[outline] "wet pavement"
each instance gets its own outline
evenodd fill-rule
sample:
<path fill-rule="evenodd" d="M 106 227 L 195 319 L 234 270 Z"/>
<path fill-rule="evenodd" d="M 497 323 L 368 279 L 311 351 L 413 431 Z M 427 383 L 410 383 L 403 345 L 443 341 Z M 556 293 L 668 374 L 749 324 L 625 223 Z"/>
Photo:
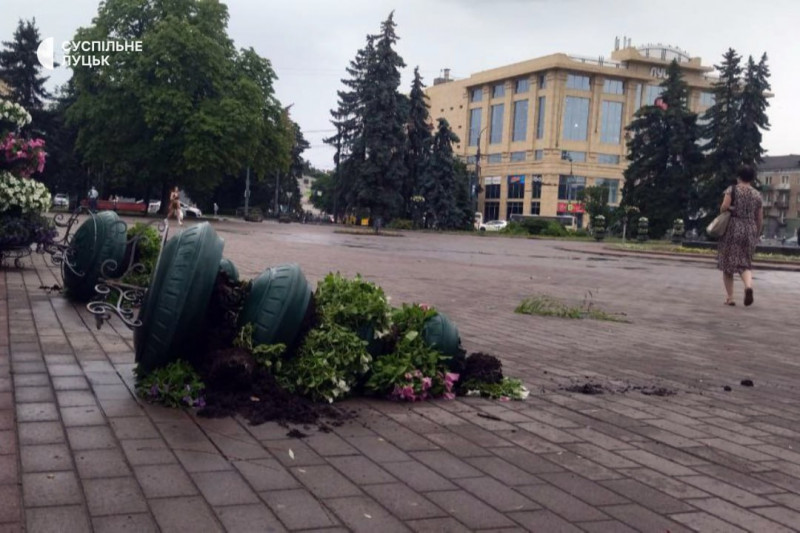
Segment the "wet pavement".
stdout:
<path fill-rule="evenodd" d="M 269 266 L 297 261 L 313 285 L 329 271 L 363 275 L 382 286 L 395 304 L 414 301 L 433 304 L 458 323 L 466 349 L 499 355 L 507 375 L 521 378 L 532 391 L 526 402 L 496 402 L 470 398 L 408 405 L 375 400 L 349 400 L 343 405 L 358 411 L 358 417 L 329 433 L 301 427 L 307 439 L 288 438 L 289 429 L 270 422 L 256 427 L 234 418 L 213 420 L 142 403 L 133 396 L 132 334 L 116 320 L 98 330 L 87 310 L 40 288 L 61 282 L 38 256 L 23 269 L 0 269 L 0 531 L 344 531 L 712 531 L 793 531 L 800 526 L 800 358 L 795 328 L 800 291 L 800 272 L 756 271 L 754 307 L 725 307 L 720 275 L 708 261 L 672 261 L 663 258 L 597 255 L 603 245 L 481 236 L 405 233 L 398 237 L 337 233 L 333 226 L 224 222 L 214 225 L 243 277 L 253 277 Z M 512 312 L 522 299 L 541 293 L 570 303 L 624 314 L 629 324 L 519 315 Z"/>

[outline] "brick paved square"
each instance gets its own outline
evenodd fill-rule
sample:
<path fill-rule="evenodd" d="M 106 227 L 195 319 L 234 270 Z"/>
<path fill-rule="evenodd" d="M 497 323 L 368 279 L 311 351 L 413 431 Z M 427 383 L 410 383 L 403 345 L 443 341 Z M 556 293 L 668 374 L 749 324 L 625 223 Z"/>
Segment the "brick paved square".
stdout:
<path fill-rule="evenodd" d="M 149 505 L 157 523 L 162 532 L 180 533 L 190 531 L 201 531 L 211 533 L 225 531 L 211 510 L 201 497 L 185 497 L 183 498 L 167 498 L 151 500 Z"/>
<path fill-rule="evenodd" d="M 65 444 L 47 444 L 43 445 L 22 445 L 20 454 L 23 472 L 29 473 L 36 472 L 42 472 L 66 470 L 71 470 L 73 469 L 71 452 Z M 0 479 L 2 479 L 2 475 L 3 468 L 0 468 Z"/>
<path fill-rule="evenodd" d="M 26 507 L 42 507 L 75 504 L 81 504 L 83 500 L 76 475 L 71 470 L 62 472 L 55 472 L 23 474 L 22 478 L 23 488 L 23 500 Z"/>
<path fill-rule="evenodd" d="M 99 516 L 126 513 L 141 513 L 147 511 L 147 504 L 134 477 L 125 477 L 92 479 L 84 480 L 83 485 L 89 511 L 92 516 Z"/>
<path fill-rule="evenodd" d="M 83 426 L 105 426 L 106 420 L 98 406 L 84 405 L 86 406 L 68 407 L 62 407 L 60 410 L 62 421 L 66 427 Z"/>
<path fill-rule="evenodd" d="M 262 502 L 261 504 L 228 506 L 215 508 L 215 511 L 220 520 L 228 531 L 239 533 L 251 533 L 282 532 L 286 530 L 271 511 Z"/>
<path fill-rule="evenodd" d="M 185 496 L 193 496 L 198 494 L 198 489 L 181 466 L 177 464 L 169 465 L 152 465 L 135 467 L 134 472 L 146 498 L 155 498 Z"/>
<path fill-rule="evenodd" d="M 112 433 L 107 426 L 77 426 L 75 427 L 67 427 L 66 430 L 71 448 L 76 451 L 95 449 L 102 449 L 115 448 L 117 445 Z"/>
<path fill-rule="evenodd" d="M 94 529 L 94 533 L 115 533 L 119 532 L 142 533 L 156 533 L 159 531 L 154 521 L 149 514 L 124 514 L 120 515 L 116 515 L 97 517 L 92 518 L 92 524 Z"/>
<path fill-rule="evenodd" d="M 426 493 L 427 498 L 471 529 L 481 529 L 506 527 L 515 525 L 511 520 L 465 491 L 442 491 Z"/>
<path fill-rule="evenodd" d="M 83 506 L 61 506 L 57 507 L 44 507 L 28 509 L 26 512 L 27 530 L 31 532 L 52 533 L 83 533 L 90 530 L 90 525 L 88 516 Z"/>
<path fill-rule="evenodd" d="M 247 484 L 239 473 L 235 471 L 227 471 L 225 472 L 209 472 L 193 473 L 191 476 L 206 500 L 210 505 L 215 506 L 250 504 L 259 502 L 258 496 Z"/>
<path fill-rule="evenodd" d="M 129 476 L 131 472 L 120 449 L 116 448 L 109 449 L 85 450 L 74 452 L 74 458 L 79 475 L 82 479 Z"/>
<path fill-rule="evenodd" d="M 299 489 L 295 490 L 271 491 L 260 493 L 261 497 L 278 518 L 290 529 L 307 529 L 328 527 L 338 525 L 339 522 L 333 514 L 318 503 L 316 499 L 305 490 Z"/>
<path fill-rule="evenodd" d="M 252 487 L 258 492 L 283 489 L 298 488 L 300 483 L 290 474 L 288 469 L 283 466 L 277 461 L 273 459 L 256 459 L 258 460 L 238 461 L 233 463 L 235 467 Z"/>

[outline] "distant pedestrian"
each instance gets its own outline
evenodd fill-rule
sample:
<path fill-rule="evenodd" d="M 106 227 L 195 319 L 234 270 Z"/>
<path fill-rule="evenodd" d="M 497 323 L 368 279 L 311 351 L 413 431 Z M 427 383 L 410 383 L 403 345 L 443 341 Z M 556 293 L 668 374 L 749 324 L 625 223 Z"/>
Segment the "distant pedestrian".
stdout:
<path fill-rule="evenodd" d="M 88 193 L 89 207 L 90 211 L 94 213 L 97 211 L 97 201 L 99 194 L 96 188 L 92 185 Z"/>
<path fill-rule="evenodd" d="M 740 274 L 745 287 L 744 306 L 753 304 L 752 268 L 751 264 L 763 223 L 762 197 L 751 185 L 755 177 L 755 171 L 750 165 L 743 165 L 737 171 L 737 183 L 725 190 L 720 212 L 730 211 L 731 215 L 727 228 L 719 242 L 718 251 L 718 268 L 723 271 L 723 282 L 727 294 L 726 305 L 735 305 L 733 298 L 734 273 Z"/>
<path fill-rule="evenodd" d="M 214 215 L 215 217 L 218 215 L 218 211 L 219 207 L 217 203 L 215 202 L 214 201 L 213 206 Z"/>
<path fill-rule="evenodd" d="M 796 236 L 797 241 L 796 243 L 799 247 L 800 245 L 800 224 L 797 229 Z"/>
<path fill-rule="evenodd" d="M 116 213 L 118 210 L 118 197 L 116 194 L 112 196 L 112 201 L 113 209 Z"/>
<path fill-rule="evenodd" d="M 180 201 L 180 193 L 179 189 L 176 185 L 170 193 L 169 204 L 167 219 L 174 217 L 178 220 L 180 226 L 182 223 L 182 215 Z"/>

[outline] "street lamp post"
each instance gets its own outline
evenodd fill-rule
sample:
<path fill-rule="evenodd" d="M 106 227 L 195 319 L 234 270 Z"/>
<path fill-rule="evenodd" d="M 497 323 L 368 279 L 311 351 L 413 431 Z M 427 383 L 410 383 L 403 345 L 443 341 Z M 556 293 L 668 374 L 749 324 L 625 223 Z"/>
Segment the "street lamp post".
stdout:
<path fill-rule="evenodd" d="M 477 194 L 474 194 L 475 189 L 480 186 L 480 177 L 481 139 L 483 132 L 485 132 L 488 127 L 487 125 L 479 132 L 477 140 L 477 147 L 475 168 L 476 174 L 476 186 L 473 190 L 473 194 L 472 195 L 474 199 L 473 204 L 473 218 L 475 217 L 474 213 L 477 212 L 477 203 L 478 201 Z"/>

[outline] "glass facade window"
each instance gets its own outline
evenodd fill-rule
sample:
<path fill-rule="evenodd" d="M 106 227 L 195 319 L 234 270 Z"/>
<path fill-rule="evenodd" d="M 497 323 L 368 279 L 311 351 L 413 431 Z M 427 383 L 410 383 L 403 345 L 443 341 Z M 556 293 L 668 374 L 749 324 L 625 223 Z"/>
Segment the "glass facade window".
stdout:
<path fill-rule="evenodd" d="M 524 151 L 518 151 L 516 152 L 511 152 L 510 157 L 510 161 L 513 162 L 521 162 L 526 160 L 526 152 Z"/>
<path fill-rule="evenodd" d="M 484 186 L 485 190 L 485 199 L 500 199 L 500 190 L 501 184 L 488 184 Z"/>
<path fill-rule="evenodd" d="M 586 162 L 586 152 L 578 151 L 562 151 L 562 160 L 565 160 L 575 162 Z"/>
<path fill-rule="evenodd" d="M 507 198 L 512 199 L 520 199 L 524 198 L 525 179 L 525 175 L 512 175 L 507 178 L 508 183 L 507 192 Z"/>
<path fill-rule="evenodd" d="M 571 89 L 582 90 L 586 91 L 590 90 L 590 77 L 588 76 L 573 74 L 567 74 L 566 88 Z"/>
<path fill-rule="evenodd" d="M 511 215 L 516 214 L 523 215 L 523 202 L 512 202 L 508 201 L 506 205 L 507 209 L 506 210 L 506 220 L 511 220 Z"/>
<path fill-rule="evenodd" d="M 531 178 L 532 199 L 540 199 L 542 190 L 542 175 L 532 175 Z"/>
<path fill-rule="evenodd" d="M 586 178 L 581 176 L 577 176 L 559 175 L 558 198 L 560 200 L 577 201 L 579 193 L 585 189 L 586 183 Z"/>
<path fill-rule="evenodd" d="M 566 96 L 565 100 L 565 104 L 563 126 L 563 134 L 562 136 L 564 140 L 582 141 L 587 141 L 588 128 L 589 108 L 590 100 L 586 98 Z"/>
<path fill-rule="evenodd" d="M 490 144 L 498 144 L 502 142 L 503 132 L 503 126 L 504 104 L 499 104 L 491 106 L 490 135 Z"/>
<path fill-rule="evenodd" d="M 502 161 L 502 157 L 500 153 L 495 153 L 497 154 L 489 154 L 487 157 L 487 162 L 492 164 L 501 163 Z"/>
<path fill-rule="evenodd" d="M 618 198 L 619 184 L 620 180 L 614 179 L 595 179 L 595 186 L 606 188 L 608 192 L 607 201 L 610 204 L 618 204 Z"/>
<path fill-rule="evenodd" d="M 715 95 L 711 92 L 704 91 L 700 93 L 700 105 L 705 107 L 709 107 L 715 104 Z"/>
<path fill-rule="evenodd" d="M 514 103 L 513 132 L 512 135 L 512 141 L 525 141 L 527 136 L 528 100 L 519 100 Z"/>
<path fill-rule="evenodd" d="M 477 89 L 473 89 L 472 88 L 470 101 L 473 102 L 478 102 L 482 101 L 483 91 L 481 88 L 475 88 Z"/>
<path fill-rule="evenodd" d="M 504 96 L 505 94 L 505 85 L 503 84 L 497 84 L 493 86 L 492 95 L 493 98 L 499 98 Z"/>
<path fill-rule="evenodd" d="M 639 110 L 641 107 L 641 87 L 639 84 L 635 84 L 633 87 L 635 97 L 634 112 Z"/>
<path fill-rule="evenodd" d="M 486 202 L 484 210 L 484 220 L 487 221 L 497 220 L 499 217 L 499 202 Z"/>
<path fill-rule="evenodd" d="M 482 108 L 475 108 L 470 111 L 470 120 L 469 143 L 470 146 L 477 146 L 478 142 L 478 138 L 480 134 L 481 130 L 481 126 Z"/>
<path fill-rule="evenodd" d="M 542 160 L 544 156 L 544 151 L 540 149 L 534 151 L 534 160 Z"/>
<path fill-rule="evenodd" d="M 530 82 L 527 78 L 525 79 L 520 79 L 516 80 L 515 87 L 515 93 L 520 94 L 529 92 L 530 86 Z"/>
<path fill-rule="evenodd" d="M 620 155 L 604 154 L 597 154 L 597 164 L 609 164 L 614 165 L 619 164 L 620 160 Z"/>
<path fill-rule="evenodd" d="M 537 119 L 537 139 L 540 139 L 544 137 L 545 121 L 546 97 L 543 96 L 538 98 Z"/>
<path fill-rule="evenodd" d="M 645 90 L 644 105 L 654 105 L 655 101 L 662 93 L 664 89 L 660 86 L 654 85 L 646 85 Z"/>
<path fill-rule="evenodd" d="M 466 162 L 469 166 L 469 164 L 473 164 L 473 166 L 476 162 L 477 158 L 475 155 L 471 155 L 466 157 Z"/>
<path fill-rule="evenodd" d="M 601 142 L 605 144 L 619 144 L 621 138 L 622 118 L 623 104 L 620 102 L 615 102 L 603 100 L 601 108 Z"/>
<path fill-rule="evenodd" d="M 546 89 L 546 74 L 540 74 L 538 77 L 538 81 L 539 89 Z"/>
<path fill-rule="evenodd" d="M 540 215 L 541 211 L 541 203 L 537 201 L 531 203 L 531 209 L 530 214 L 533 215 Z"/>
<path fill-rule="evenodd" d="M 624 94 L 624 86 L 623 81 L 619 80 L 605 79 L 603 87 L 603 92 L 607 94 L 613 94 L 620 95 Z"/>

